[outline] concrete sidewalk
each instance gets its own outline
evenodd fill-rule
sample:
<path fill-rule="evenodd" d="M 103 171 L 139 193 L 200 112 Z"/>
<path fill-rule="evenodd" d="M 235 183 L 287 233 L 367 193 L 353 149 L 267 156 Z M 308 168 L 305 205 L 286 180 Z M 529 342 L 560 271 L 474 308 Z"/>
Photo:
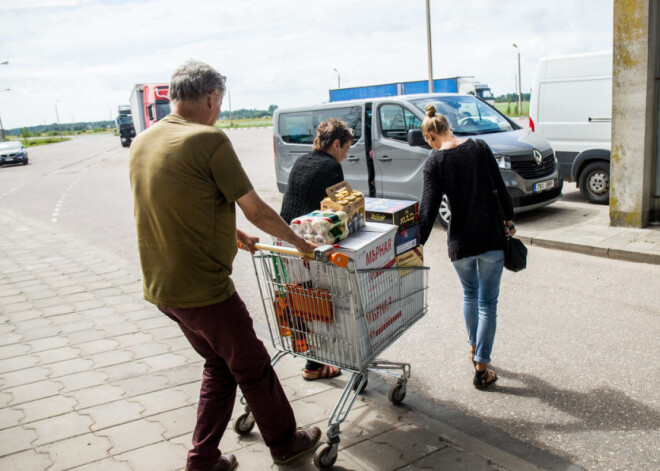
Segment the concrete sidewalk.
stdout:
<path fill-rule="evenodd" d="M 182 470 L 193 429 L 202 363 L 175 325 L 142 299 L 140 279 L 112 255 L 5 211 L 0 211 L 3 238 L 0 243 L 0 468 L 4 470 Z M 354 470 L 483 469 L 504 470 L 539 469 L 530 462 L 463 433 L 406 406 L 393 406 L 379 390 L 370 386 L 356 402 L 343 427 L 336 470 Z M 600 207 L 576 209 L 562 201 L 539 213 L 518 218 L 519 235 L 533 245 L 570 249 L 604 256 L 656 263 L 660 260 L 660 231 L 655 229 L 633 230 L 607 227 Z M 325 433 L 327 421 L 349 377 L 347 373 L 331 381 L 305 382 L 300 377 L 300 362 L 286 356 L 276 367 L 300 425 L 318 424 Z M 229 428 L 221 445 L 223 452 L 235 452 L 242 470 L 280 469 L 274 466 L 257 430 L 241 439 Z M 314 470 L 310 454 L 281 469 Z M 233 418 L 243 413 L 238 402 Z"/>
<path fill-rule="evenodd" d="M 3 228 L 0 257 L 0 467 L 3 471 L 60 470 L 182 470 L 191 441 L 202 368 L 201 359 L 190 347 L 177 326 L 142 299 L 140 280 L 109 254 L 12 214 L 0 211 L 0 224 Z M 343 426 L 336 470 L 450 469 L 455 470 L 530 470 L 538 468 L 517 457 L 464 434 L 405 406 L 392 406 L 385 395 L 369 387 L 358 399 Z M 287 356 L 275 366 L 296 414 L 299 425 L 317 424 L 325 432 L 328 420 L 350 375 L 345 374 L 330 381 L 304 382 L 300 376 L 300 361 Z M 229 428 L 221 444 L 222 452 L 235 452 L 242 470 L 276 469 L 256 429 L 249 435 L 241 439 Z M 314 470 L 311 454 L 281 469 Z M 243 412 L 237 400 L 234 419 Z"/>

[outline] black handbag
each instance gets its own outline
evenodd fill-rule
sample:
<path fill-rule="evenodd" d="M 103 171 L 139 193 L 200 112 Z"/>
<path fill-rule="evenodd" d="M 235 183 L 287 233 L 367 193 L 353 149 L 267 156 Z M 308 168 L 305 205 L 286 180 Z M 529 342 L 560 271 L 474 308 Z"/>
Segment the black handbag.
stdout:
<path fill-rule="evenodd" d="M 513 272 L 518 272 L 526 268 L 527 262 L 527 256 L 528 250 L 521 240 L 517 239 L 512 236 L 504 229 L 505 242 L 504 249 L 504 268 Z M 492 176 L 488 168 L 487 171 L 493 190 L 493 194 L 496 200 L 500 215 L 504 225 L 506 218 L 499 199 L 498 192 L 494 184 Z"/>

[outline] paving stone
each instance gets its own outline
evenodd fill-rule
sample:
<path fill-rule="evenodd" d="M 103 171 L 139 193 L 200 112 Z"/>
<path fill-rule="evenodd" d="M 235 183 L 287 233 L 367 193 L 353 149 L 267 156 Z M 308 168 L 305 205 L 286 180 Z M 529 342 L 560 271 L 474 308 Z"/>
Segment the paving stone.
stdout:
<path fill-rule="evenodd" d="M 163 315 L 158 311 L 157 311 L 156 307 L 149 303 L 145 301 L 136 302 L 135 298 L 133 301 L 112 307 L 120 313 L 137 312 L 135 311 L 151 312 L 154 314 Z M 142 295 L 138 298 L 141 299 Z"/>
<path fill-rule="evenodd" d="M 149 373 L 149 368 L 146 364 L 134 361 L 130 362 L 97 369 L 97 371 L 104 373 L 107 377 L 109 382 L 114 382 L 125 379 L 135 377 L 143 377 Z"/>
<path fill-rule="evenodd" d="M 95 329 L 95 324 L 91 321 L 85 320 L 74 322 L 65 324 L 59 325 L 60 333 L 64 335 L 77 332 L 86 331 Z"/>
<path fill-rule="evenodd" d="M 164 389 L 168 384 L 168 379 L 158 375 L 142 375 L 140 376 L 133 377 L 113 382 L 112 384 L 121 388 L 125 393 L 124 397 L 128 398 L 159 390 Z"/>
<path fill-rule="evenodd" d="M 173 368 L 185 364 L 187 359 L 186 357 L 180 354 L 170 353 L 165 353 L 165 354 L 144 358 L 139 361 L 142 363 L 148 365 L 150 372 L 153 372 L 165 369 Z"/>
<path fill-rule="evenodd" d="M 114 459 L 114 457 L 112 457 L 89 463 L 79 467 L 71 468 L 71 471 L 133 471 L 127 463 L 123 462 L 119 462 Z"/>
<path fill-rule="evenodd" d="M 117 350 L 119 346 L 119 342 L 114 339 L 102 339 L 89 342 L 81 343 L 76 345 L 75 348 L 81 351 L 84 356 L 88 356 L 104 352 Z"/>
<path fill-rule="evenodd" d="M 50 319 L 46 318 L 39 318 L 18 322 L 16 324 L 17 329 L 22 332 L 52 326 L 53 324 Z"/>
<path fill-rule="evenodd" d="M 66 393 L 65 396 L 75 399 L 77 403 L 75 408 L 77 410 L 83 409 L 102 404 L 107 402 L 111 402 L 122 399 L 125 392 L 121 387 L 115 386 L 108 384 L 101 384 L 99 385 Z"/>
<path fill-rule="evenodd" d="M 78 322 L 86 320 L 85 316 L 81 313 L 75 312 L 72 312 L 64 314 L 53 315 L 47 318 L 52 322 L 53 325 L 62 325 L 74 322 Z"/>
<path fill-rule="evenodd" d="M 166 389 L 153 392 L 138 396 L 132 397 L 131 400 L 140 404 L 143 409 L 142 416 L 144 417 L 179 408 L 188 404 L 188 395 L 183 392 L 172 389 Z"/>
<path fill-rule="evenodd" d="M 202 367 L 202 361 L 194 365 L 184 365 L 179 367 L 162 370 L 155 372 L 157 376 L 165 377 L 168 381 L 168 385 L 173 386 L 197 382 L 201 381 L 203 368 Z"/>
<path fill-rule="evenodd" d="M 90 370 L 94 367 L 94 363 L 92 361 L 81 358 L 72 359 L 49 364 L 48 367 L 52 372 L 50 378 L 56 378 Z"/>
<path fill-rule="evenodd" d="M 88 415 L 92 418 L 94 424 L 90 427 L 93 432 L 117 425 L 133 421 L 141 417 L 143 408 L 139 403 L 127 400 L 120 400 L 80 410 L 78 413 Z"/>
<path fill-rule="evenodd" d="M 135 333 L 140 331 L 139 327 L 135 324 L 131 322 L 126 322 L 119 324 L 114 324 L 103 327 L 97 330 L 104 332 L 107 337 L 112 337 Z"/>
<path fill-rule="evenodd" d="M 164 341 L 175 338 L 181 337 L 182 333 L 180 329 L 176 324 L 172 323 L 171 325 L 156 329 L 149 330 L 149 334 L 157 341 Z"/>
<path fill-rule="evenodd" d="M 3 359 L 0 363 L 0 375 L 4 373 L 25 369 L 37 365 L 39 362 L 39 358 L 35 356 L 29 355 L 25 355 L 12 357 L 12 358 Z"/>
<path fill-rule="evenodd" d="M 120 461 L 125 461 L 135 470 L 144 470 L 151 469 L 161 471 L 180 471 L 185 465 L 187 453 L 187 448 L 179 444 L 168 442 L 159 442 L 159 443 L 141 448 L 140 449 L 117 455 L 114 458 Z M 244 467 L 245 470 L 254 469 L 259 469 L 255 468 Z"/>
<path fill-rule="evenodd" d="M 10 333 L 15 332 L 20 333 L 17 328 L 17 326 L 13 323 L 9 323 L 5 322 L 5 323 L 0 324 L 0 335 L 7 333 Z"/>
<path fill-rule="evenodd" d="M 170 411 L 150 416 L 145 419 L 150 422 L 157 422 L 164 428 L 163 437 L 168 439 L 193 432 L 196 422 L 196 407 L 192 406 L 184 406 Z"/>
<path fill-rule="evenodd" d="M 68 333 L 63 335 L 62 337 L 68 339 L 68 341 L 71 345 L 76 346 L 81 343 L 85 343 L 105 338 L 106 334 L 104 331 L 97 329 L 91 329 L 87 330 Z"/>
<path fill-rule="evenodd" d="M 163 327 L 172 325 L 173 321 L 163 315 L 164 316 L 153 317 L 136 321 L 135 322 L 140 328 L 140 330 L 146 330 L 155 329 Z"/>
<path fill-rule="evenodd" d="M 25 302 L 16 302 L 18 303 L 4 304 L 0 308 L 0 312 L 4 314 L 10 314 L 15 312 L 19 312 L 27 310 L 31 310 L 37 303 Z"/>
<path fill-rule="evenodd" d="M 19 343 L 23 340 L 23 336 L 15 333 L 8 333 L 4 334 L 0 334 L 0 346 L 10 345 L 14 344 Z"/>
<path fill-rule="evenodd" d="M 57 395 L 63 388 L 63 384 L 57 381 L 51 380 L 46 380 L 6 389 L 5 391 L 11 393 L 12 397 L 10 404 L 15 405 Z"/>
<path fill-rule="evenodd" d="M 340 454 L 348 454 L 353 460 L 360 465 L 359 469 L 385 471 L 389 471 L 398 469 L 410 463 L 402 459 L 400 450 L 392 447 L 388 444 L 380 443 L 376 443 L 371 440 L 367 440 L 343 449 L 340 448 Z"/>
<path fill-rule="evenodd" d="M 7 296 L 2 297 L 3 303 L 4 304 L 22 303 L 28 301 L 29 297 L 24 294 L 18 294 L 22 292 L 18 292 L 18 293 L 13 295 Z"/>
<path fill-rule="evenodd" d="M 107 287 L 96 289 L 88 287 L 86 291 L 92 293 L 96 297 L 102 299 L 110 297 L 119 296 L 123 295 L 124 293 L 122 289 L 114 287 L 112 285 Z M 109 282 L 105 282 L 109 284 Z"/>
<path fill-rule="evenodd" d="M 163 435 L 166 430 L 161 424 L 144 420 L 137 420 L 128 423 L 105 429 L 96 433 L 97 435 L 107 437 L 113 445 L 109 452 L 113 455 L 119 454 L 163 441 Z"/>
<path fill-rule="evenodd" d="M 92 320 L 101 317 L 111 316 L 117 314 L 117 311 L 113 308 L 103 307 L 99 307 L 101 308 L 96 308 L 83 310 L 79 310 L 81 314 L 85 315 L 86 318 Z"/>
<path fill-rule="evenodd" d="M 111 316 L 105 316 L 94 319 L 93 318 L 93 322 L 96 328 L 101 328 L 117 324 L 123 324 L 128 322 L 128 319 L 124 316 L 119 314 L 115 314 Z"/>
<path fill-rule="evenodd" d="M 38 366 L 22 370 L 11 372 L 0 375 L 0 378 L 3 382 L 3 389 L 9 388 L 26 384 L 33 383 L 47 379 L 51 373 L 51 370 L 46 367 Z"/>
<path fill-rule="evenodd" d="M 149 342 L 150 343 L 141 344 L 128 347 L 124 347 L 122 350 L 128 352 L 132 355 L 134 359 L 140 359 L 142 358 L 160 355 L 169 352 L 170 350 L 169 346 L 165 344 L 161 343 Z"/>
<path fill-rule="evenodd" d="M 25 425 L 26 428 L 36 431 L 38 439 L 32 444 L 35 446 L 46 444 L 88 433 L 93 422 L 89 416 L 81 415 L 75 412 L 72 412 L 58 416 L 45 419 Z"/>
<path fill-rule="evenodd" d="M 107 381 L 107 375 L 101 372 L 93 371 L 85 371 L 85 372 L 64 376 L 58 377 L 57 381 L 63 384 L 64 386 L 61 392 L 65 393 L 103 384 Z"/>
<path fill-rule="evenodd" d="M 30 346 L 32 353 L 55 349 L 67 346 L 68 342 L 66 338 L 62 337 L 52 337 L 48 338 L 32 340 L 24 343 Z"/>
<path fill-rule="evenodd" d="M 48 326 L 35 329 L 26 330 L 20 332 L 21 338 L 22 336 L 22 341 L 27 341 L 55 337 L 60 334 L 60 328 L 57 326 Z"/>
<path fill-rule="evenodd" d="M 121 348 L 144 344 L 150 343 L 154 340 L 149 334 L 142 332 L 137 332 L 118 336 L 111 339 L 119 343 L 119 347 Z"/>
<path fill-rule="evenodd" d="M 68 305 L 63 305 L 58 305 L 45 308 L 42 311 L 44 316 L 48 317 L 52 317 L 57 316 L 73 313 L 73 307 Z"/>
<path fill-rule="evenodd" d="M 52 396 L 14 406 L 15 408 L 23 411 L 24 417 L 21 423 L 24 424 L 34 422 L 66 413 L 74 409 L 76 403 L 75 399 L 69 398 L 62 396 Z"/>
<path fill-rule="evenodd" d="M 106 302 L 101 299 L 91 299 L 87 300 L 84 300 L 71 303 L 77 311 L 84 311 L 92 309 L 99 308 L 105 306 Z"/>
<path fill-rule="evenodd" d="M 119 295 L 115 296 L 112 296 L 104 299 L 107 306 L 113 306 L 125 303 L 134 301 L 136 299 L 132 296 L 123 295 Z"/>
<path fill-rule="evenodd" d="M 16 312 L 7 314 L 8 318 L 13 322 L 18 322 L 26 320 L 36 319 L 37 318 L 42 317 L 43 313 L 39 310 L 32 309 L 24 311 Z"/>
<path fill-rule="evenodd" d="M 10 358 L 26 354 L 31 350 L 30 346 L 25 344 L 21 344 L 15 343 L 17 344 L 8 345 L 0 347 L 0 360 L 4 360 Z"/>
<path fill-rule="evenodd" d="M 0 430 L 9 428 L 14 427 L 20 424 L 24 416 L 24 412 L 16 408 L 4 407 L 0 410 Z"/>
<path fill-rule="evenodd" d="M 194 382 L 177 386 L 173 386 L 174 390 L 182 392 L 187 396 L 187 404 L 197 404 L 199 397 L 201 386 L 201 380 L 199 380 Z M 237 393 L 240 393 L 240 389 Z"/>
<path fill-rule="evenodd" d="M 47 471 L 59 471 L 68 470 L 77 466 L 95 462 L 101 459 L 108 457 L 108 450 L 111 445 L 107 438 L 95 436 L 94 434 L 89 433 L 84 435 L 71 438 L 46 445 L 37 448 L 37 451 L 48 454 L 54 464 Z"/>
<path fill-rule="evenodd" d="M 78 357 L 81 355 L 81 351 L 77 348 L 74 348 L 66 346 L 61 348 L 53 349 L 35 353 L 34 356 L 38 357 L 41 364 L 47 365 L 48 364 L 73 359 Z"/>
<path fill-rule="evenodd" d="M 0 469 L 8 471 L 19 471 L 44 470 L 48 469 L 52 462 L 47 454 L 38 453 L 31 449 L 7 456 L 0 456 Z M 3 447 L 0 444 L 0 449 Z"/>
<path fill-rule="evenodd" d="M 95 368 L 100 368 L 104 367 L 128 362 L 133 360 L 133 357 L 130 352 L 119 350 L 109 351 L 103 352 L 88 356 L 87 358 L 93 362 Z"/>

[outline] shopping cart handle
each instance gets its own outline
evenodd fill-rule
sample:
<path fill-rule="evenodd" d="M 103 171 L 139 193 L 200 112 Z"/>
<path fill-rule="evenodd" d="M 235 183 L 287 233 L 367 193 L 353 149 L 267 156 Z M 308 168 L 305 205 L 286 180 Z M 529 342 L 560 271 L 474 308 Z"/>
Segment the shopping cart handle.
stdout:
<path fill-rule="evenodd" d="M 265 251 L 283 254 L 305 257 L 332 263 L 337 266 L 343 268 L 347 268 L 349 257 L 344 254 L 338 252 L 334 252 L 334 247 L 330 246 L 321 246 L 317 248 L 313 254 L 309 254 L 303 253 L 292 247 L 276 246 L 258 243 L 253 245 L 255 249 Z M 238 242 L 239 248 L 243 248 L 242 243 Z"/>

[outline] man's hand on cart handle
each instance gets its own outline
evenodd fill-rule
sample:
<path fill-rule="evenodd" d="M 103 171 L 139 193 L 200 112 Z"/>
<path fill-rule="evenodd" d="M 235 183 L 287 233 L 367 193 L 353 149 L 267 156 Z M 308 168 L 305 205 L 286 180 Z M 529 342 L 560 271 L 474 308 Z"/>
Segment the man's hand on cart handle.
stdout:
<path fill-rule="evenodd" d="M 309 258 L 313 258 L 313 254 L 315 250 L 319 245 L 308 241 L 301 237 L 299 237 L 300 240 L 294 245 L 298 251 L 305 255 Z"/>
<path fill-rule="evenodd" d="M 259 237 L 254 236 L 250 236 L 250 235 L 238 229 L 237 230 L 238 248 L 248 251 L 252 254 L 256 253 L 255 244 L 259 243 Z"/>

